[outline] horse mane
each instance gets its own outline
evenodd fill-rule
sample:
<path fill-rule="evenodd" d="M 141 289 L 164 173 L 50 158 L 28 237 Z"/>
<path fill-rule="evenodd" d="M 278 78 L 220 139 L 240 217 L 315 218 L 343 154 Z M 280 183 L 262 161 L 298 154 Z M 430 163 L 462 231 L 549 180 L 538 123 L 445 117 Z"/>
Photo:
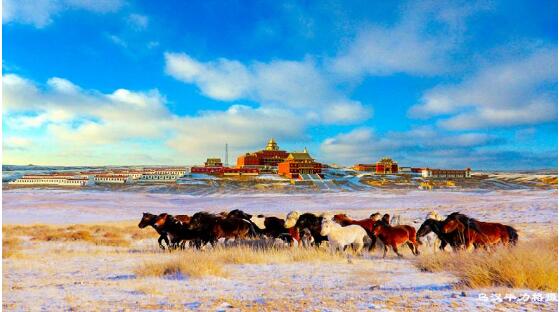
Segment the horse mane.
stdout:
<path fill-rule="evenodd" d="M 454 212 L 449 215 L 448 216 L 446 220 L 450 220 L 453 219 L 459 222 L 464 226 L 468 228 L 470 228 L 479 233 L 481 233 L 481 230 L 478 225 L 479 221 L 466 215 L 459 212 Z"/>

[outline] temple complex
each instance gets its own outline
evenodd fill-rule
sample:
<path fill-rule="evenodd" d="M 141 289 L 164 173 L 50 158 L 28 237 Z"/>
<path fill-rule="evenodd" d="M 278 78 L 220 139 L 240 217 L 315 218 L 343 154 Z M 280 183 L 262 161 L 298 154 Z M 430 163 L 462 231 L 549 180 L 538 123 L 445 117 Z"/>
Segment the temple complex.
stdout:
<path fill-rule="evenodd" d="M 273 173 L 277 172 L 278 168 L 278 164 L 284 161 L 289 155 L 286 151 L 278 149 L 280 148 L 272 137 L 268 142 L 265 148 L 262 150 L 251 153 L 247 153 L 237 158 L 237 168 L 253 168 L 258 169 L 262 172 L 268 172 Z"/>
<path fill-rule="evenodd" d="M 301 179 L 303 175 L 311 175 L 316 174 L 320 175 L 322 171 L 322 164 L 316 162 L 309 154 L 306 147 L 303 152 L 296 152 L 290 153 L 284 161 L 278 164 L 278 174 L 292 179 Z"/>
<path fill-rule="evenodd" d="M 398 173 L 398 164 L 390 158 L 388 157 L 384 157 L 376 163 L 375 174 L 394 174 Z"/>

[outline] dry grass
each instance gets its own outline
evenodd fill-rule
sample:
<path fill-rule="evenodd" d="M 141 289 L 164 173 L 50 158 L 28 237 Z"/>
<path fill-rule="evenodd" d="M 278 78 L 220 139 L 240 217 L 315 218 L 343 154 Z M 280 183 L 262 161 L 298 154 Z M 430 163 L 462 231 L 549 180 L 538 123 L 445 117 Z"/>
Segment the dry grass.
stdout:
<path fill-rule="evenodd" d="M 146 262 L 136 268 L 135 273 L 137 276 L 144 277 L 186 276 L 193 278 L 197 278 L 205 276 L 226 276 L 227 274 L 221 265 L 208 257 L 200 257 L 190 258 L 179 254 L 175 254 L 161 261 Z"/>
<path fill-rule="evenodd" d="M 151 229 L 140 229 L 135 225 L 128 223 L 122 224 L 92 225 L 79 225 L 61 226 L 43 225 L 43 224 L 24 226 L 19 225 L 15 226 L 3 226 L 3 233 L 15 237 L 28 237 L 32 241 L 77 241 L 91 243 L 97 245 L 105 246 L 126 247 L 130 246 L 131 240 L 138 240 L 146 238 L 155 238 L 157 234 Z"/>
<path fill-rule="evenodd" d="M 17 237 L 13 236 L 9 235 L 11 236 L 3 236 L 2 245 L 2 258 L 9 258 L 14 256 L 18 254 L 21 249 L 21 241 L 22 240 Z"/>
<path fill-rule="evenodd" d="M 440 253 L 420 256 L 415 264 L 421 269 L 432 272 L 449 271 L 459 276 L 465 285 L 472 288 L 478 288 L 494 286 L 502 286 L 514 288 L 527 288 L 535 290 L 556 292 L 558 283 L 557 254 L 557 236 L 546 239 L 535 239 L 530 241 L 522 242 L 517 246 L 512 248 L 500 247 L 491 252 L 484 251 L 452 253 Z"/>
<path fill-rule="evenodd" d="M 219 247 L 207 251 L 187 250 L 170 254 L 162 254 L 161 259 L 155 261 L 145 262 L 136 268 L 135 274 L 142 277 L 151 276 L 159 276 L 157 277 L 183 275 L 195 278 L 205 276 L 228 276 L 224 268 L 229 264 L 269 264 L 303 262 L 322 262 L 345 261 L 346 257 L 341 254 L 332 254 L 327 251 L 318 249 L 288 248 L 238 246 L 233 247 Z"/>

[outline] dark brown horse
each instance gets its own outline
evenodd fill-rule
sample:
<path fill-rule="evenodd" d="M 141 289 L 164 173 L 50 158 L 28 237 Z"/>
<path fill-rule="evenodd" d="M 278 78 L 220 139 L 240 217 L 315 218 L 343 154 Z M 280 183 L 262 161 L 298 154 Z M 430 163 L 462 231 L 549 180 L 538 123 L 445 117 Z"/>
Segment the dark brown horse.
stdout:
<path fill-rule="evenodd" d="M 155 222 L 157 217 L 158 216 L 153 214 L 145 212 L 142 217 L 138 225 L 138 227 L 143 229 L 144 228 L 148 226 L 152 226 L 157 232 L 160 236 L 159 235 L 158 242 L 159 246 L 161 249 L 165 249 L 165 247 L 162 243 L 164 240 L 166 244 L 169 248 L 169 241 L 167 233 L 163 230 L 156 227 L 155 226 Z"/>
<path fill-rule="evenodd" d="M 154 226 L 158 216 L 150 213 L 143 213 L 142 218 L 138 225 L 139 228 L 144 228 L 148 226 L 152 226 L 156 230 L 159 235 L 158 242 L 160 248 L 165 249 L 165 247 L 162 243 L 164 240 L 168 248 L 169 247 L 176 247 L 171 244 L 169 240 L 169 234 L 165 230 L 161 230 Z M 190 221 L 190 217 L 187 215 L 177 215 L 173 217 L 182 222 L 188 223 Z"/>
<path fill-rule="evenodd" d="M 294 226 L 289 228 L 285 228 L 285 220 L 273 216 L 267 217 L 263 215 L 259 215 L 254 218 L 250 214 L 250 218 L 251 223 L 256 227 L 257 232 L 270 238 L 278 238 L 291 245 L 294 245 L 295 241 L 300 242 L 300 233 L 298 228 Z"/>
<path fill-rule="evenodd" d="M 312 213 L 302 213 L 298 218 L 295 225 L 300 232 L 307 228 L 310 232 L 313 237 L 314 242 L 315 246 L 320 246 L 321 242 L 328 241 L 328 237 L 320 234 L 322 227 L 322 222 L 324 218 L 321 216 L 317 216 Z"/>
<path fill-rule="evenodd" d="M 459 231 L 453 231 L 445 234 L 442 230 L 445 221 L 441 221 L 433 219 L 426 219 L 422 224 L 417 232 L 416 237 L 418 241 L 422 237 L 432 232 L 436 234 L 441 243 L 439 247 L 440 250 L 444 250 L 447 245 L 450 245 L 454 251 L 458 250 L 460 247 L 465 245 L 465 240 L 463 234 L 459 233 Z"/>
<path fill-rule="evenodd" d="M 184 222 L 173 216 L 166 213 L 162 213 L 156 217 L 153 226 L 156 230 L 167 233 L 171 239 L 170 247 L 185 249 L 185 241 L 193 241 L 195 242 L 200 240 L 200 233 L 196 231 L 189 229 L 189 224 Z M 199 248 L 199 243 L 195 245 Z M 187 220 L 184 217 L 180 219 Z"/>
<path fill-rule="evenodd" d="M 389 246 L 391 246 L 393 250 L 398 256 L 398 257 L 402 257 L 398 250 L 398 247 L 406 243 L 414 255 L 419 255 L 418 244 L 416 240 L 416 232 L 414 227 L 406 225 L 391 226 L 382 220 L 376 222 L 373 229 L 373 233 L 384 243 L 384 249 L 383 258 L 385 257 Z"/>
<path fill-rule="evenodd" d="M 250 222 L 241 218 L 231 217 L 225 217 L 205 212 L 199 212 L 193 215 L 189 224 L 189 229 L 200 233 L 202 241 L 209 242 L 214 246 L 219 238 L 224 238 L 227 240 L 231 238 L 240 239 L 251 237 L 257 237 L 258 235 Z"/>
<path fill-rule="evenodd" d="M 465 242 L 466 250 L 472 247 L 476 248 L 483 247 L 488 248 L 495 245 L 500 244 L 507 246 L 516 244 L 518 240 L 518 233 L 513 227 L 497 223 L 482 222 L 467 216 L 458 212 L 454 212 L 445 219 L 442 229 L 443 233 L 450 233 L 454 231 L 457 231 L 463 235 Z"/>
<path fill-rule="evenodd" d="M 334 221 L 343 226 L 354 225 L 358 225 L 362 227 L 366 232 L 371 239 L 371 243 L 369 247 L 369 251 L 374 250 L 376 243 L 377 238 L 373 232 L 373 228 L 376 221 L 374 219 L 370 218 L 360 220 L 356 220 L 352 219 L 345 214 L 336 214 L 333 218 Z"/>

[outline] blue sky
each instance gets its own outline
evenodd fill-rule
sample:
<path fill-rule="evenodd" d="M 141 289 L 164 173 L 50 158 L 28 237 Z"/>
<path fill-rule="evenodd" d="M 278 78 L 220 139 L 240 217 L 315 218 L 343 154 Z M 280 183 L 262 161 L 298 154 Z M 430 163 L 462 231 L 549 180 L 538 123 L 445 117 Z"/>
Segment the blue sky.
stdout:
<path fill-rule="evenodd" d="M 403 165 L 484 169 L 533 169 L 557 167 L 557 3 L 552 1 L 427 1 L 409 2 L 379 1 L 198 1 L 52 0 L 28 1 L 3 0 L 3 164 L 88 165 L 196 164 L 208 157 L 223 157 L 225 142 L 230 146 L 231 163 L 236 155 L 262 148 L 270 137 L 274 137 L 283 149 L 292 150 L 307 148 L 318 161 L 348 165 L 373 161 L 389 154 Z"/>

